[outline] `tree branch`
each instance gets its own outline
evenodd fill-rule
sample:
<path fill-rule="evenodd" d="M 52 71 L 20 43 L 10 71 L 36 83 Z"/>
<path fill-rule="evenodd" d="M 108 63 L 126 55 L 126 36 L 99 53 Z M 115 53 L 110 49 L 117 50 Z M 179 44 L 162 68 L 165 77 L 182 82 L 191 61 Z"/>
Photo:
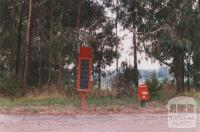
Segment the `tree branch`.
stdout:
<path fill-rule="evenodd" d="M 169 63 L 160 58 L 156 57 L 152 55 L 149 55 L 153 57 L 160 62 L 168 66 L 169 67 L 173 67 L 172 64 Z M 148 49 L 145 44 L 145 42 L 143 42 L 143 46 L 146 53 L 148 54 L 147 48 Z"/>

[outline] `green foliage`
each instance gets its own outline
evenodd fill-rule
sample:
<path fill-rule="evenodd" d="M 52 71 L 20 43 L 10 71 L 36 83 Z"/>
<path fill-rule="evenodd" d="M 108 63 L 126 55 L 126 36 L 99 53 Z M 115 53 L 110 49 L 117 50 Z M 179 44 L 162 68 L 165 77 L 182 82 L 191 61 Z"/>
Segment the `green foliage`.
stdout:
<path fill-rule="evenodd" d="M 112 32 L 113 26 L 105 24 L 105 16 L 104 7 L 98 2 L 93 1 L 89 0 L 82 0 L 80 15 L 80 31 L 77 30 L 77 20 L 78 0 L 61 0 L 57 1 L 51 0 L 42 0 L 38 1 L 33 1 L 33 16 L 31 30 L 31 40 L 29 56 L 28 77 L 28 86 L 37 86 L 39 83 L 39 66 L 41 63 L 41 85 L 48 83 L 54 84 L 59 82 L 63 82 L 66 74 L 70 75 L 75 73 L 77 58 L 78 46 L 85 43 L 85 45 L 89 46 L 93 45 L 89 38 L 94 35 L 94 40 L 96 37 L 98 42 L 94 43 L 99 47 L 99 45 L 110 45 L 108 49 L 104 48 L 105 53 L 102 59 L 107 61 L 102 63 L 102 67 L 104 67 L 111 64 L 113 57 L 109 54 L 113 54 L 112 38 L 114 34 Z M 14 47 L 19 50 L 19 58 L 18 62 L 19 66 L 19 75 L 21 78 L 23 74 L 24 48 L 24 44 L 26 35 L 26 22 L 27 22 L 29 2 L 22 0 L 16 0 L 16 3 L 11 3 L 11 1 L 5 0 L 1 0 L 0 3 L 0 70 L 5 70 L 7 73 L 12 71 L 10 69 L 11 64 L 10 59 L 16 59 L 10 55 Z M 12 23 L 16 24 L 16 30 L 17 38 L 12 38 L 12 29 L 10 29 Z M 13 16 L 15 20 L 11 20 L 11 9 L 12 4 L 16 4 L 16 11 Z M 107 35 L 111 36 L 102 44 L 103 38 Z M 11 43 L 12 39 L 16 39 L 17 46 Z M 98 54 L 94 54 L 94 58 L 98 58 Z M 103 28 L 103 32 L 99 33 L 97 32 Z M 20 27 L 20 17 L 21 19 L 21 30 Z M 49 72 L 51 76 L 49 81 Z M 68 67 L 73 65 L 74 68 Z M 71 76 L 67 79 L 71 80 Z M 73 78 L 75 82 L 74 75 Z"/>
<path fill-rule="evenodd" d="M 1 27 L 5 29 L 3 30 L 8 30 L 10 21 L 8 20 L 10 19 L 8 14 L 9 12 L 9 1 L 7 0 L 1 0 L 0 3 L 0 26 L 3 26 Z"/>
<path fill-rule="evenodd" d="M 134 84 L 134 79 L 136 75 L 136 72 L 137 72 L 132 65 L 128 65 L 126 62 L 122 62 L 121 66 L 119 70 L 118 76 L 115 76 L 114 80 L 113 81 L 113 87 L 116 88 L 117 88 L 117 94 L 120 95 L 125 95 L 132 96 L 133 93 L 132 93 L 134 89 L 132 88 L 136 87 L 132 84 Z"/>
<path fill-rule="evenodd" d="M 103 27 L 101 27 L 102 31 L 98 33 L 94 36 L 93 35 L 94 39 L 90 39 L 92 40 L 88 43 L 91 43 L 91 47 L 93 48 L 93 54 L 94 72 L 97 73 L 99 72 L 99 68 L 105 69 L 106 66 L 110 66 L 112 64 L 113 60 L 116 56 L 115 47 L 115 43 L 113 43 L 115 40 L 115 35 L 112 31 L 114 28 L 113 23 L 109 22 L 105 22 L 107 23 L 104 23 Z"/>
<path fill-rule="evenodd" d="M 179 68 L 175 67 L 181 63 L 176 62 L 176 66 L 175 65 L 175 61 L 180 60 L 180 54 L 184 63 L 188 56 L 192 58 L 191 71 L 194 79 L 194 83 L 199 85 L 200 72 L 200 48 L 199 44 L 200 38 L 200 4 L 193 2 L 191 7 L 189 3 L 193 1 L 179 0 L 168 0 L 119 0 L 119 6 L 116 8 L 111 0 L 102 0 L 98 1 L 90 0 L 82 0 L 79 31 L 77 25 L 78 0 L 61 0 L 57 1 L 53 0 L 39 0 L 33 2 L 33 16 L 31 30 L 31 38 L 32 38 L 30 46 L 29 63 L 28 69 L 29 69 L 28 81 L 29 85 L 38 85 L 39 67 L 39 59 L 41 59 L 41 68 L 42 74 L 41 80 L 42 84 L 46 84 L 49 78 L 49 74 L 51 71 L 51 76 L 50 83 L 55 83 L 64 80 L 66 74 L 70 75 L 73 74 L 76 69 L 78 45 L 82 44 L 85 46 L 91 46 L 93 49 L 93 68 L 95 73 L 101 72 L 101 69 L 104 69 L 112 64 L 115 57 L 119 56 L 115 51 L 115 41 L 120 38 L 115 38 L 114 29 L 115 22 L 107 17 L 105 10 L 109 9 L 104 6 L 112 7 L 113 11 L 118 12 L 117 20 L 122 24 L 124 28 L 134 30 L 141 33 L 138 34 L 138 49 L 143 52 L 141 41 L 145 45 L 145 49 L 149 56 L 154 58 L 165 64 L 168 63 L 171 68 L 173 73 L 176 73 Z M 19 66 L 19 77 L 23 75 L 24 46 L 24 42 L 26 35 L 26 25 L 28 14 L 27 10 L 29 5 L 28 1 L 20 0 L 16 0 L 16 11 L 11 16 L 12 6 L 13 6 L 10 0 L 0 0 L 0 70 L 4 70 L 8 73 L 11 72 L 11 60 L 17 59 L 11 55 L 14 50 L 14 45 L 13 40 L 17 41 L 18 46 L 19 58 L 18 62 Z M 123 76 L 126 82 L 130 83 L 134 73 L 133 69 L 129 67 L 125 69 Z M 13 84 L 17 84 L 17 80 L 13 79 L 10 77 L 0 82 L 9 82 L 13 81 Z M 16 26 L 16 31 L 12 32 L 11 25 L 12 24 Z M 22 27 L 20 29 L 20 19 Z M 11 38 L 16 35 L 17 38 Z M 75 68 L 71 68 L 72 64 Z M 183 62 L 182 66 L 185 67 Z"/>
<path fill-rule="evenodd" d="M 0 77 L 0 92 L 6 95 L 11 96 L 15 96 L 19 95 L 20 91 L 20 80 L 13 76 L 3 76 L 5 77 Z"/>
<path fill-rule="evenodd" d="M 135 1 L 127 0 L 120 0 L 122 9 L 120 8 L 119 18 L 123 26 L 128 29 L 136 29 L 141 32 L 141 36 L 140 40 L 147 43 L 143 44 L 146 52 L 149 56 L 154 58 L 158 60 L 161 64 L 165 64 L 170 67 L 176 78 L 181 78 L 181 81 L 177 81 L 177 89 L 183 89 L 185 60 L 188 59 L 188 54 L 193 56 L 193 63 L 195 71 L 199 71 L 200 67 L 200 62 L 196 59 L 200 57 L 199 52 L 199 44 L 198 44 L 200 28 L 199 23 L 199 12 L 200 4 L 191 0 L 186 1 L 184 0 L 180 1 L 172 0 L 167 1 L 165 0 L 133 0 Z M 192 77 L 199 78 L 197 75 Z"/>
<path fill-rule="evenodd" d="M 146 83 L 149 88 L 150 97 L 154 99 L 160 98 L 159 97 L 159 91 L 161 87 L 160 81 L 158 80 L 155 73 L 153 73 L 149 79 L 147 79 L 145 83 Z"/>
<path fill-rule="evenodd" d="M 141 0 L 120 0 L 121 3 L 119 7 L 114 10 L 119 10 L 118 18 L 119 20 L 125 28 L 132 29 L 140 28 L 143 24 L 144 21 L 141 19 L 144 19 L 145 14 L 147 13 L 144 8 L 144 5 L 140 4 L 142 3 Z"/>
<path fill-rule="evenodd" d="M 124 63 L 123 67 L 122 65 L 122 72 L 123 76 L 122 74 L 124 81 L 124 82 L 126 85 L 130 85 L 134 83 L 135 82 L 133 82 L 136 75 L 137 70 L 136 72 L 134 68 L 134 67 L 130 65 L 127 65 L 127 63 Z"/>

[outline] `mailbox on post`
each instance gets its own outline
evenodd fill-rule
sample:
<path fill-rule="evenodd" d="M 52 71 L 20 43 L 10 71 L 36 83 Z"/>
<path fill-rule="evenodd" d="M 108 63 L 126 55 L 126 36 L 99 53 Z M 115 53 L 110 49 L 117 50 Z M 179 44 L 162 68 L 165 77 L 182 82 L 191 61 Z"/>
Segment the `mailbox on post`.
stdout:
<path fill-rule="evenodd" d="M 86 92 L 90 92 L 91 90 L 91 82 L 92 66 L 92 48 L 86 47 L 80 47 L 80 50 L 78 60 L 78 70 L 77 87 L 77 91 L 81 92 L 82 102 L 82 111 L 84 111 L 85 107 L 85 100 Z"/>
<path fill-rule="evenodd" d="M 138 86 L 138 98 L 141 102 L 141 107 L 144 107 L 145 105 L 145 101 L 149 100 L 149 89 L 147 85 L 146 84 L 142 84 Z"/>

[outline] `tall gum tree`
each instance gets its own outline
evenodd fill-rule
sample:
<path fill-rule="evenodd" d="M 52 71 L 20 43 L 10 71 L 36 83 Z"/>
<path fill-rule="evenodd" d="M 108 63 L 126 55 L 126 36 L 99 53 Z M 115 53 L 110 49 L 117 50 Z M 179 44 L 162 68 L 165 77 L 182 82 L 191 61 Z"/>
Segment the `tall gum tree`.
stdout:
<path fill-rule="evenodd" d="M 17 29 L 16 24 L 17 26 L 16 21 L 17 9 L 16 0 L 11 0 L 10 5 L 10 17 L 11 21 L 10 25 L 11 41 L 11 62 L 10 71 L 14 73 L 15 73 L 16 69 L 17 51 Z"/>
<path fill-rule="evenodd" d="M 32 14 L 32 10 L 33 4 L 32 0 L 29 0 L 29 10 L 27 24 L 26 40 L 24 48 L 24 69 L 23 84 L 23 90 L 25 90 L 26 92 L 27 88 L 28 72 L 29 58 L 29 51 L 31 40 L 31 30 Z"/>
<path fill-rule="evenodd" d="M 132 32 L 133 36 L 132 40 L 133 44 L 133 57 L 135 77 L 133 79 L 134 82 L 136 87 L 138 86 L 139 80 L 138 64 L 138 60 L 137 56 L 140 40 L 137 44 L 137 31 L 140 32 L 141 26 L 142 28 L 144 22 L 143 19 L 146 13 L 142 3 L 140 0 L 120 0 L 120 4 L 119 17 L 118 15 L 119 21 L 124 28 L 130 30 L 128 31 Z"/>
<path fill-rule="evenodd" d="M 199 17 L 198 13 L 193 13 L 196 7 L 194 5 L 197 3 L 194 3 L 190 0 L 179 1 L 173 0 L 166 1 L 162 0 L 156 1 L 149 1 L 152 7 L 148 9 L 149 14 L 145 17 L 146 21 L 146 29 L 154 27 L 161 27 L 161 30 L 151 36 L 149 35 L 147 40 L 151 41 L 151 43 L 147 50 L 147 53 L 156 58 L 160 62 L 165 64 L 171 68 L 171 70 L 175 77 L 176 82 L 177 92 L 183 92 L 185 89 L 184 83 L 185 65 L 186 67 L 185 61 L 187 58 L 188 47 L 192 44 L 194 46 L 198 39 L 193 41 L 195 37 L 198 33 L 198 24 L 195 24 L 195 19 Z M 200 60 L 195 58 L 193 62 Z M 193 49 L 191 54 L 195 53 Z M 197 46 L 196 49 L 200 49 Z"/>

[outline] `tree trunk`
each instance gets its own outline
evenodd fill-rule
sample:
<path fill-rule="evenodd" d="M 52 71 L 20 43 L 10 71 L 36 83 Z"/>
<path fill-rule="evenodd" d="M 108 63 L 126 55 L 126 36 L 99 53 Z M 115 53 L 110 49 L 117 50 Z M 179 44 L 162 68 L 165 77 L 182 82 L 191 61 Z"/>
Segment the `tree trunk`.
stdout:
<path fill-rule="evenodd" d="M 16 64 L 17 48 L 17 33 L 16 29 L 17 31 L 16 26 L 16 0 L 11 0 L 11 15 L 10 13 L 11 19 L 10 31 L 11 33 L 11 61 L 10 70 L 13 74 L 14 73 L 16 68 Z"/>
<path fill-rule="evenodd" d="M 170 14 L 171 18 L 170 19 L 170 23 L 169 23 L 174 33 L 176 30 L 176 22 L 177 18 L 176 11 L 176 0 L 170 0 L 169 2 L 170 10 Z M 172 34 L 173 37 L 176 37 L 176 34 Z"/>
<path fill-rule="evenodd" d="M 101 59 L 99 59 L 99 60 L 98 64 L 99 62 L 98 67 L 98 90 L 102 89 L 101 88 Z"/>
<path fill-rule="evenodd" d="M 48 86 L 51 82 L 52 76 L 52 70 L 51 72 L 52 66 L 52 48 L 53 34 L 53 0 L 49 1 L 51 2 L 50 5 L 50 11 L 51 9 L 50 14 L 50 24 L 49 39 L 50 39 L 49 46 L 49 68 L 48 71 L 49 69 L 48 74 Z"/>
<path fill-rule="evenodd" d="M 61 81 L 62 83 L 62 57 L 60 51 L 58 51 L 58 64 L 59 62 L 58 67 L 59 67 L 58 71 L 58 75 L 57 84 L 60 89 L 61 89 L 62 85 Z"/>
<path fill-rule="evenodd" d="M 78 5 L 76 21 L 76 25 L 77 37 L 77 41 L 78 49 L 76 50 L 79 50 L 79 48 L 82 44 L 80 44 L 80 40 L 79 36 L 80 32 L 79 34 L 80 30 L 79 32 L 80 28 L 80 16 L 82 4 L 82 0 L 78 0 Z M 75 54 L 75 60 L 76 58 L 75 62 L 74 77 L 74 86 L 76 87 L 77 78 L 78 68 L 79 52 L 78 54 L 79 51 Z"/>
<path fill-rule="evenodd" d="M 117 27 L 117 20 L 116 22 L 116 39 L 115 37 L 116 41 L 115 39 L 116 43 L 115 41 L 116 45 L 116 56 L 117 54 L 116 59 L 116 72 L 118 78 L 119 68 L 119 63 L 118 50 L 118 45 L 117 32 L 118 28 Z"/>
<path fill-rule="evenodd" d="M 200 61 L 199 57 L 200 59 L 200 54 L 198 53 L 196 53 L 193 57 L 193 63 L 194 71 L 193 75 L 194 87 L 198 90 L 200 90 Z"/>
<path fill-rule="evenodd" d="M 191 90 L 190 83 L 190 64 L 188 60 L 187 65 L 187 91 L 190 91 Z"/>
<path fill-rule="evenodd" d="M 136 33 L 133 32 L 133 43 L 134 57 L 134 66 L 135 78 L 134 79 L 135 87 L 138 87 L 139 82 L 138 77 L 138 70 L 137 57 L 137 47 L 138 49 L 136 38 Z"/>
<path fill-rule="evenodd" d="M 98 62 L 98 90 L 102 89 L 101 88 L 101 71 L 102 73 L 101 68 L 103 56 L 103 45 L 100 50 L 101 50 L 100 53 L 100 55 L 98 59 L 99 59 Z"/>
<path fill-rule="evenodd" d="M 41 79 L 42 81 L 41 77 L 42 73 L 41 75 L 42 61 L 42 56 L 41 49 L 40 40 L 38 40 L 38 53 L 39 51 L 38 60 L 38 85 L 40 88 L 41 84 Z M 37 20 L 37 25 L 38 23 L 37 31 L 37 35 L 39 39 L 40 37 L 39 38 L 40 35 L 40 30 L 39 32 L 40 26 L 40 22 L 38 18 Z"/>
<path fill-rule="evenodd" d="M 29 52 L 31 37 L 31 30 L 30 32 L 31 28 L 32 14 L 32 0 L 29 0 L 29 12 L 27 24 L 27 29 L 26 40 L 24 48 L 24 69 L 23 84 L 23 88 L 26 92 L 27 88 L 28 72 L 29 56 Z"/>
<path fill-rule="evenodd" d="M 78 43 L 79 45 L 79 37 L 80 23 L 80 16 L 82 3 L 82 0 L 78 0 L 78 4 L 77 15 L 76 27 L 77 29 Z"/>
<path fill-rule="evenodd" d="M 119 67 L 119 63 L 118 65 L 119 61 L 118 50 L 118 43 L 119 45 L 118 38 L 118 20 L 117 22 L 119 10 L 118 9 L 119 1 L 117 0 L 116 3 L 117 10 L 116 15 L 115 27 L 116 29 L 115 33 L 116 37 L 115 39 L 116 49 L 116 56 L 117 54 L 116 61 L 116 71 L 117 77 L 118 79 Z"/>
<path fill-rule="evenodd" d="M 200 11 L 200 0 L 198 0 L 198 7 Z"/>
<path fill-rule="evenodd" d="M 38 43 L 39 47 L 39 58 L 38 62 L 39 60 L 38 65 L 39 65 L 38 68 L 38 78 L 39 76 L 38 81 L 38 86 L 40 87 L 41 86 L 42 78 L 41 69 L 42 71 L 42 56 L 40 43 L 39 45 Z"/>
<path fill-rule="evenodd" d="M 52 66 L 52 43 L 51 45 L 52 41 L 53 40 L 50 40 L 49 47 L 49 63 L 48 76 L 48 86 L 51 82 L 52 76 L 52 70 L 51 72 Z M 50 36 L 51 36 L 51 35 L 50 34 Z"/>
<path fill-rule="evenodd" d="M 183 53 L 179 54 L 175 57 L 173 61 L 174 61 L 174 70 L 176 81 L 177 93 L 179 93 L 184 92 L 185 88 L 184 90 L 184 60 Z"/>
<path fill-rule="evenodd" d="M 184 59 L 184 53 L 178 49 L 177 49 L 176 53 L 175 53 L 173 61 L 174 65 L 173 69 L 175 74 L 176 82 L 177 93 L 185 92 L 183 91 L 185 90 L 184 83 L 184 73 L 185 69 L 183 68 L 185 68 Z M 171 0 L 169 1 L 170 11 L 170 16 L 171 16 L 169 24 L 172 30 L 170 34 L 172 39 L 175 39 L 173 40 L 178 41 L 179 37 L 178 39 L 176 31 L 177 27 L 176 25 L 177 23 L 177 19 L 176 4 L 176 0 Z"/>
<path fill-rule="evenodd" d="M 22 37 L 22 26 L 23 28 L 22 22 L 23 8 L 24 7 L 20 7 L 21 9 L 20 8 L 20 13 L 18 27 L 18 35 L 17 50 L 16 62 L 16 66 L 15 71 L 16 75 L 19 75 L 20 63 L 20 53 L 21 49 Z"/>
<path fill-rule="evenodd" d="M 200 48 L 199 44 L 197 43 L 195 47 L 194 45 L 194 54 L 192 58 L 193 62 L 193 71 L 194 69 L 193 76 L 193 82 L 194 86 L 196 89 L 196 90 L 200 91 L 200 59 L 199 59 L 200 57 L 200 53 L 198 49 Z M 198 0 L 198 9 L 200 13 L 200 0 Z"/>

